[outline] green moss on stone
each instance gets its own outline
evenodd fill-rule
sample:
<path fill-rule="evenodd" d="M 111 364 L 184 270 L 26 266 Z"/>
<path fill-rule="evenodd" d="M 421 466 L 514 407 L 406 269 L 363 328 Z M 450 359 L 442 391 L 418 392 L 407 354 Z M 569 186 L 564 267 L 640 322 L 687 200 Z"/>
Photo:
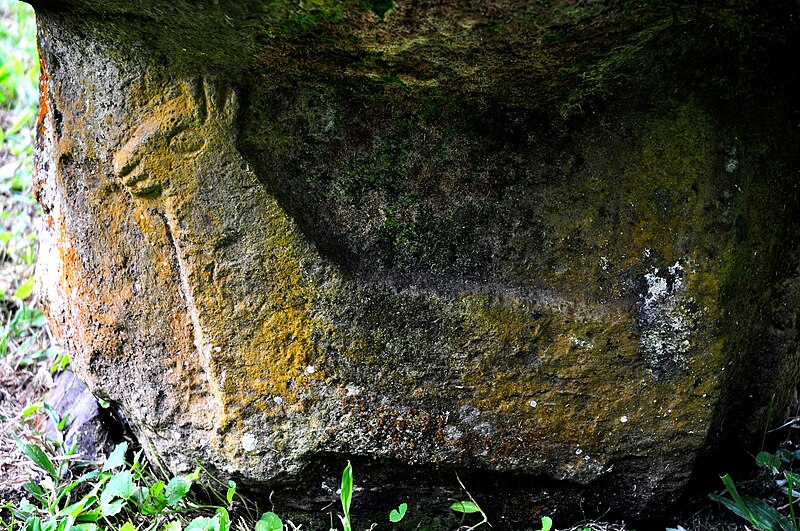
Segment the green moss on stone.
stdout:
<path fill-rule="evenodd" d="M 381 20 L 383 20 L 387 12 L 394 7 L 394 0 L 362 0 L 363 5 L 368 9 L 375 13 Z"/>

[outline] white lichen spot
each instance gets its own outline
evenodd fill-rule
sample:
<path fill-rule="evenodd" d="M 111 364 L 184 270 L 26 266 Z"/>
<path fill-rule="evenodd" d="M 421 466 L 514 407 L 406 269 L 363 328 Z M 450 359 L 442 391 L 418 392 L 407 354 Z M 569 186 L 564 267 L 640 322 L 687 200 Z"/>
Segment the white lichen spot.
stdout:
<path fill-rule="evenodd" d="M 279 405 L 282 404 L 283 400 L 283 397 L 279 396 L 276 396 L 272 398 L 274 402 Z"/>
<path fill-rule="evenodd" d="M 584 339 L 572 336 L 573 337 L 570 337 L 571 342 L 575 345 L 582 348 L 591 349 L 593 348 L 593 344 L 589 341 Z"/>
<path fill-rule="evenodd" d="M 443 429 L 443 433 L 449 443 L 453 443 L 462 437 L 462 433 L 459 429 L 452 425 L 446 425 Z"/>
<path fill-rule="evenodd" d="M 628 417 L 624 415 L 619 418 L 621 419 L 619 419 L 621 423 L 627 423 L 628 421 Z"/>
<path fill-rule="evenodd" d="M 306 375 L 307 374 L 313 374 L 315 371 L 315 367 L 312 365 L 310 365 L 305 368 Z"/>
<path fill-rule="evenodd" d="M 644 275 L 644 289 L 640 296 L 641 300 L 640 312 L 637 319 L 641 331 L 640 348 L 645 354 L 655 378 L 669 377 L 686 365 L 687 361 L 686 355 L 692 349 L 691 336 L 697 320 L 697 310 L 693 299 L 684 293 L 684 268 L 678 261 L 664 270 L 654 268 Z"/>
<path fill-rule="evenodd" d="M 472 430 L 480 436 L 488 438 L 494 435 L 494 427 L 488 422 L 482 422 L 474 427 Z"/>
<path fill-rule="evenodd" d="M 737 148 L 733 147 L 728 150 L 727 154 L 728 156 L 725 163 L 725 171 L 729 173 L 733 173 L 738 167 L 737 152 Z"/>
<path fill-rule="evenodd" d="M 680 291 L 683 287 L 683 280 L 684 268 L 677 260 L 674 265 L 668 267 L 663 277 L 658 268 L 653 268 L 652 272 L 646 273 L 645 278 L 647 286 L 644 303 L 646 309 L 660 302 L 665 298 Z"/>
<path fill-rule="evenodd" d="M 253 435 L 249 433 L 245 433 L 241 440 L 241 445 L 244 450 L 249 452 L 255 449 L 257 445 L 257 438 Z"/>
<path fill-rule="evenodd" d="M 647 292 L 644 297 L 644 307 L 645 311 L 653 309 L 657 302 L 664 298 L 668 291 L 667 284 L 667 279 L 659 276 L 659 268 L 654 268 L 653 272 L 645 274 L 645 278 L 647 285 Z"/>
<path fill-rule="evenodd" d="M 472 424 L 477 422 L 480 416 L 480 412 L 477 408 L 467 405 L 463 405 L 459 410 L 459 416 L 463 422 L 468 424 Z"/>

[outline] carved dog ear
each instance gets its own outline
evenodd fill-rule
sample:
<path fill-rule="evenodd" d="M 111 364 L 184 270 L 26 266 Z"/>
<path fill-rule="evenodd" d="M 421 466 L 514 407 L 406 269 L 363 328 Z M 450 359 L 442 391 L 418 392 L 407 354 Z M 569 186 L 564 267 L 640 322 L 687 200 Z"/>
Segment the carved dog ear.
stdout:
<path fill-rule="evenodd" d="M 234 123 L 238 109 L 238 100 L 235 92 L 232 88 L 228 87 L 217 81 L 207 80 L 201 80 L 204 96 L 205 119 L 206 123 L 214 122 L 227 128 L 232 127 Z"/>

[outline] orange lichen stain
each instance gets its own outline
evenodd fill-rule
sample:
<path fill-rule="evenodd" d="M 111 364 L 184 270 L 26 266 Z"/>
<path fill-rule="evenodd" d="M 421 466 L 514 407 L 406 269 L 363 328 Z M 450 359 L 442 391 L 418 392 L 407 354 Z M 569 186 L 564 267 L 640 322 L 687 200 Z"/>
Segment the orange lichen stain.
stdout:
<path fill-rule="evenodd" d="M 43 137 L 46 117 L 49 111 L 49 86 L 50 76 L 47 70 L 47 66 L 44 59 L 44 55 L 39 48 L 40 75 L 39 76 L 39 109 L 36 132 L 38 136 Z"/>
<path fill-rule="evenodd" d="M 90 280 L 91 276 L 84 271 L 83 260 L 67 232 L 63 216 L 59 221 L 60 235 L 58 243 L 61 276 L 60 287 L 72 303 L 71 307 L 72 319 L 81 324 L 77 329 L 80 343 L 78 352 L 86 352 L 85 356 L 76 357 L 77 365 L 87 368 L 92 362 L 92 357 L 98 353 L 108 354 L 118 351 L 120 343 L 114 329 L 116 324 L 112 316 L 107 315 L 106 310 L 112 306 L 113 300 L 94 288 L 94 283 Z"/>
<path fill-rule="evenodd" d="M 50 78 L 43 55 L 39 49 L 40 72 L 39 79 L 39 110 L 37 118 L 36 131 L 36 138 L 37 148 L 40 148 L 45 139 L 46 130 L 45 125 L 50 108 L 49 95 L 49 84 Z M 34 168 L 34 194 L 37 200 L 41 202 L 41 191 L 48 175 L 41 175 L 38 163 Z"/>

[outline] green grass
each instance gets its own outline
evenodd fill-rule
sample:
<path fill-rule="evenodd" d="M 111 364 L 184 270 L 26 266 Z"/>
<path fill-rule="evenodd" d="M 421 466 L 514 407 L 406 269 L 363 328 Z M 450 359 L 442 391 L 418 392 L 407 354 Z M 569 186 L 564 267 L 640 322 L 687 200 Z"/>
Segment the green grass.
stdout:
<path fill-rule="evenodd" d="M 41 479 L 28 481 L 24 486 L 27 495 L 18 502 L 0 506 L 0 531 L 296 531 L 301 528 L 290 521 L 284 522 L 272 511 L 261 513 L 256 505 L 238 493 L 235 482 L 222 483 L 200 466 L 191 474 L 174 476 L 166 481 L 150 470 L 140 451 L 131 453 L 126 442 L 119 444 L 103 463 L 86 465 L 73 457 L 75 447 L 68 448 L 54 439 L 44 438 L 43 442 L 16 441 L 24 453 L 42 472 Z M 352 531 L 351 511 L 354 489 L 353 468 L 349 462 L 343 471 L 340 490 L 341 512 L 338 516 L 342 531 Z M 471 531 L 483 525 L 490 526 L 487 516 L 457 477 L 469 500 L 453 502 L 450 509 L 465 516 L 476 514 L 483 518 L 470 526 L 462 525 L 459 530 Z M 398 508 L 387 511 L 388 519 L 379 526 L 393 528 L 404 519 L 408 505 L 403 503 Z M 551 531 L 552 519 L 543 516 L 540 531 Z M 52 409 L 45 406 L 54 417 L 53 422 L 63 430 L 65 423 Z M 380 525 L 373 523 L 369 529 L 374 529 Z M 332 523 L 330 531 L 337 531 Z M 423 523 L 417 529 L 425 529 Z"/>
<path fill-rule="evenodd" d="M 35 122 L 38 109 L 37 87 L 39 71 L 35 34 L 35 17 L 31 7 L 16 0 L 0 0 L 0 209 L 0 328 L 0 358 L 11 356 L 16 364 L 30 363 L 53 354 L 54 350 L 45 331 L 43 314 L 35 306 L 35 292 L 33 284 L 33 270 L 37 248 L 36 224 L 42 214 L 32 194 L 33 142 Z"/>
<path fill-rule="evenodd" d="M 174 476 L 166 482 L 150 471 L 139 450 L 129 459 L 128 443 L 122 442 L 101 465 L 82 469 L 72 458 L 74 447 L 68 449 L 48 438 L 42 444 L 17 440 L 24 453 L 45 473 L 39 481 L 29 481 L 24 485 L 27 495 L 18 502 L 0 506 L 0 529 L 7 531 L 96 531 L 101 530 L 138 531 L 231 531 L 235 529 L 242 531 L 282 531 L 283 525 L 274 513 L 265 513 L 257 523 L 252 520 L 252 505 L 236 493 L 236 483 L 230 482 L 221 489 L 214 478 L 199 467 L 191 474 Z M 235 509 L 239 514 L 236 523 L 232 522 L 231 513 Z M 191 495 L 192 490 L 202 492 L 204 496 Z"/>
<path fill-rule="evenodd" d="M 0 49 L 0 107 L 18 109 L 21 114 L 36 108 L 38 100 L 37 84 L 39 72 L 37 54 L 34 11 L 30 6 L 17 0 L 0 0 Z"/>
<path fill-rule="evenodd" d="M 796 416 L 782 426 L 789 429 L 787 437 L 774 453 L 764 450 L 772 418 L 775 395 L 768 406 L 767 418 L 761 442 L 761 450 L 755 457 L 755 462 L 760 472 L 760 484 L 769 486 L 758 490 L 754 496 L 742 495 L 730 475 L 726 474 L 721 477 L 727 495 L 713 493 L 709 495 L 710 499 L 719 503 L 760 531 L 800 531 L 800 522 L 795 506 L 800 496 L 800 452 L 795 430 L 800 424 L 800 417 Z"/>
<path fill-rule="evenodd" d="M 43 442 L 16 441 L 24 453 L 42 472 L 41 479 L 28 481 L 24 486 L 27 495 L 20 500 L 0 506 L 0 531 L 261 531 L 296 531 L 301 528 L 290 521 L 285 522 L 274 512 L 259 513 L 257 505 L 238 493 L 235 482 L 222 483 L 200 466 L 193 473 L 164 480 L 150 470 L 140 451 L 131 453 L 126 442 L 120 443 L 103 463 L 87 465 L 73 458 L 75 447 L 68 448 L 54 439 L 44 438 Z M 343 472 L 340 493 L 342 512 L 339 517 L 343 531 L 352 530 L 350 510 L 354 489 L 352 466 L 348 463 Z M 485 515 L 470 496 L 471 501 L 455 503 L 451 509 L 463 513 L 479 512 L 484 518 L 469 530 L 487 523 Z M 404 503 L 388 513 L 388 522 L 396 524 L 402 520 L 408 505 Z M 55 417 L 54 421 L 62 430 L 66 422 Z M 549 531 L 551 522 L 546 517 L 542 523 L 548 522 L 541 531 Z M 58 415 L 50 407 L 49 414 Z"/>

